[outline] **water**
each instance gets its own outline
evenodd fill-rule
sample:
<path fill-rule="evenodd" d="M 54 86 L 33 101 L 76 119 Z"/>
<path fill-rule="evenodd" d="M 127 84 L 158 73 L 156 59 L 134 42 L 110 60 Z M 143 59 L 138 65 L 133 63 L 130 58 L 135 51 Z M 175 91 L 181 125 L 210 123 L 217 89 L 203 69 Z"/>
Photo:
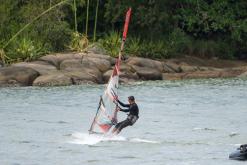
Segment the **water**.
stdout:
<path fill-rule="evenodd" d="M 87 164 L 91 165 L 113 164 L 124 165 L 128 164 L 147 165 L 212 165 L 219 165 L 244 164 L 244 162 L 229 160 L 228 155 L 237 148 L 238 144 L 247 143 L 246 115 L 247 91 L 247 80 L 235 79 L 214 79 L 209 80 L 167 81 L 143 82 L 122 86 L 120 90 L 120 100 L 125 101 L 128 95 L 135 95 L 140 109 L 140 118 L 134 126 L 126 128 L 118 137 L 105 137 L 93 135 L 89 136 L 87 132 L 97 107 L 99 96 L 103 90 L 103 86 L 99 85 L 91 86 L 90 85 L 46 88 L 31 87 L 13 88 L 0 88 L 0 165 L 7 165 L 83 165 Z M 125 114 L 121 112 L 120 118 L 124 120 Z"/>

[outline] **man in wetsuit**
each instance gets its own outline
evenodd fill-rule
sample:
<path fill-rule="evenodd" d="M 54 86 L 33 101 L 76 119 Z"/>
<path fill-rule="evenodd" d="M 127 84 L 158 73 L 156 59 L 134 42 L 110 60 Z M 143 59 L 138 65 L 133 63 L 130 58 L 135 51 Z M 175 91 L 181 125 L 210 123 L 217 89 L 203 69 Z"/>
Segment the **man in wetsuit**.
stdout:
<path fill-rule="evenodd" d="M 116 134 L 120 133 L 120 131 L 124 128 L 128 126 L 132 126 L 137 120 L 139 117 L 139 110 L 137 104 L 136 105 L 134 96 L 129 96 L 128 99 L 129 104 L 125 104 L 118 100 L 118 98 L 116 98 L 116 101 L 123 107 L 128 107 L 128 109 L 121 109 L 119 106 L 119 110 L 123 112 L 129 112 L 127 119 L 121 122 L 117 123 L 115 127 L 112 131 L 112 133 Z"/>

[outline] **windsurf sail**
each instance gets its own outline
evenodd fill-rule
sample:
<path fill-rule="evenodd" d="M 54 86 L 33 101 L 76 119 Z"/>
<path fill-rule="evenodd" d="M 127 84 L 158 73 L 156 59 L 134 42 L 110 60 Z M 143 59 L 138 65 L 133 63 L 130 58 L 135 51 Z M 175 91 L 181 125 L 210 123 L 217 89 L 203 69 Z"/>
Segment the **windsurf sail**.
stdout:
<path fill-rule="evenodd" d="M 126 40 L 131 13 L 131 8 L 129 8 L 126 14 L 124 29 L 122 39 L 121 47 L 119 53 L 118 59 L 116 61 L 113 71 L 109 80 L 106 86 L 105 90 L 103 94 L 100 98 L 99 105 L 89 131 L 89 133 L 102 133 L 104 134 L 108 132 L 113 125 L 117 124 L 118 120 L 117 121 L 118 104 L 115 99 L 118 95 L 118 91 L 117 90 L 119 86 L 120 62 L 121 64 L 122 53 L 124 46 Z"/>

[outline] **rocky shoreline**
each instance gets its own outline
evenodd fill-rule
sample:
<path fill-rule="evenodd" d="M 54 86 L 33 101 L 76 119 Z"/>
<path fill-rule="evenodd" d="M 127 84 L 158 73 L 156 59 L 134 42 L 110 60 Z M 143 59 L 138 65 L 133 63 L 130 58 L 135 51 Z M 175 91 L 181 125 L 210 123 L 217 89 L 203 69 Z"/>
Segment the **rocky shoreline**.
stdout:
<path fill-rule="evenodd" d="M 35 61 L 29 62 L 23 62 L 12 64 L 11 66 L 5 67 L 0 66 L 0 87 L 19 86 L 57 86 L 74 85 L 89 83 L 94 83 L 101 84 L 107 82 L 112 72 L 112 69 L 115 63 L 115 59 L 109 56 L 91 52 L 87 53 L 62 53 L 46 55 Z M 247 77 L 247 62 L 241 61 L 234 61 L 211 59 L 203 59 L 192 57 L 186 57 L 177 59 L 161 60 L 163 61 L 154 60 L 138 57 L 130 57 L 121 63 L 121 67 L 120 82 L 125 83 L 136 81 L 155 80 L 177 80 L 184 79 L 207 78 L 217 78 L 240 77 Z"/>

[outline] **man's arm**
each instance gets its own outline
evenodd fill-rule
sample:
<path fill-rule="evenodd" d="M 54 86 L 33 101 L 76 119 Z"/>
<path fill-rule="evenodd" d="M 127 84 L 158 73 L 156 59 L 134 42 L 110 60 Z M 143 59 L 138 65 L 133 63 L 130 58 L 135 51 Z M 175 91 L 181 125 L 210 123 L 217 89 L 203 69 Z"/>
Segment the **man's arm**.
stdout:
<path fill-rule="evenodd" d="M 120 107 L 120 111 L 125 112 L 129 112 L 131 110 L 129 109 L 121 109 Z"/>
<path fill-rule="evenodd" d="M 123 107 L 130 107 L 130 104 L 125 104 L 118 100 L 116 101 Z"/>

